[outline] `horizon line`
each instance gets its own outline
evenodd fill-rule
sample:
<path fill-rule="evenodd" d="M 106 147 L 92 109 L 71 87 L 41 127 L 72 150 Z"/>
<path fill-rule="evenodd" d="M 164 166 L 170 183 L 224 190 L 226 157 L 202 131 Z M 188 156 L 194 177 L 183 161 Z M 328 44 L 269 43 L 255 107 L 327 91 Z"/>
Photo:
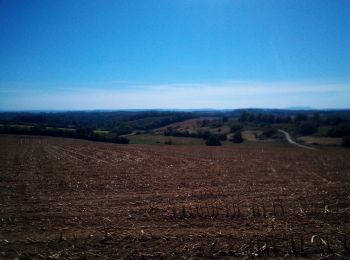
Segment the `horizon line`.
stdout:
<path fill-rule="evenodd" d="M 16 110 L 12 109 L 10 110 L 4 109 L 0 109 L 0 113 L 13 112 L 116 112 L 121 111 L 125 112 L 132 111 L 164 111 L 223 111 L 246 110 L 279 110 L 302 111 L 328 111 L 332 110 L 335 111 L 350 110 L 350 107 L 346 108 L 317 108 L 309 107 L 297 106 L 295 107 L 280 108 L 266 107 L 253 107 L 231 108 L 125 108 L 101 109 L 97 108 L 89 109 L 78 109 L 80 108 L 74 109 L 20 109 Z"/>

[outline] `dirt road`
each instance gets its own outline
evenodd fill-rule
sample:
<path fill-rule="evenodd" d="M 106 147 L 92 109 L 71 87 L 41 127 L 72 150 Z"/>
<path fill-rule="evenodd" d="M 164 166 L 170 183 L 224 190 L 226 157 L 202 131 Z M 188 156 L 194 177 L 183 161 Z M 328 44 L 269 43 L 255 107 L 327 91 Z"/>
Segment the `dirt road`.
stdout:
<path fill-rule="evenodd" d="M 292 144 L 302 148 L 308 149 L 315 150 L 315 148 L 303 145 L 300 144 L 295 142 L 291 137 L 289 133 L 283 130 L 279 129 L 277 130 L 282 133 L 283 133 L 287 141 Z"/>

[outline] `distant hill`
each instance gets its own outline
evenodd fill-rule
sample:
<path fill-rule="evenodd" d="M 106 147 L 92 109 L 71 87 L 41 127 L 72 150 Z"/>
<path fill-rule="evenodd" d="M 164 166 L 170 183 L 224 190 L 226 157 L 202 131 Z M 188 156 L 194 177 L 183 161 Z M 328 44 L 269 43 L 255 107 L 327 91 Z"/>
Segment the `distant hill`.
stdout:
<path fill-rule="evenodd" d="M 309 106 L 291 106 L 293 107 L 289 107 L 285 109 L 292 110 L 317 110 Z"/>

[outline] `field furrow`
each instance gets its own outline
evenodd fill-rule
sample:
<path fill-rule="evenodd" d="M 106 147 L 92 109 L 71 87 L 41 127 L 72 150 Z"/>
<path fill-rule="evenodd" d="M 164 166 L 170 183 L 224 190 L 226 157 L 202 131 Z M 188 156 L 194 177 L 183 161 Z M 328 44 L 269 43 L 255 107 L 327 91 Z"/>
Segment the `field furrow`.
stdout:
<path fill-rule="evenodd" d="M 0 258 L 11 259 L 16 257 L 69 259 L 122 258 L 177 258 L 266 257 L 344 257 L 350 257 L 350 151 L 339 148 L 329 148 L 314 150 L 303 150 L 296 147 L 282 147 L 265 145 L 232 147 L 172 146 L 121 145 L 70 139 L 47 137 L 0 135 L 0 231 Z"/>

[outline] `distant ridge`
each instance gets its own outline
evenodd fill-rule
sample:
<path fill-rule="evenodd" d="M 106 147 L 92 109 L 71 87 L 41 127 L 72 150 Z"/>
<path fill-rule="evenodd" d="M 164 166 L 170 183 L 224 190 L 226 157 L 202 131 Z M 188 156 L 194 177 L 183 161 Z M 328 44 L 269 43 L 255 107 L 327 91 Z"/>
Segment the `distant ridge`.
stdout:
<path fill-rule="evenodd" d="M 293 107 L 288 107 L 285 109 L 292 110 L 316 110 L 316 109 L 309 106 L 291 106 Z"/>

